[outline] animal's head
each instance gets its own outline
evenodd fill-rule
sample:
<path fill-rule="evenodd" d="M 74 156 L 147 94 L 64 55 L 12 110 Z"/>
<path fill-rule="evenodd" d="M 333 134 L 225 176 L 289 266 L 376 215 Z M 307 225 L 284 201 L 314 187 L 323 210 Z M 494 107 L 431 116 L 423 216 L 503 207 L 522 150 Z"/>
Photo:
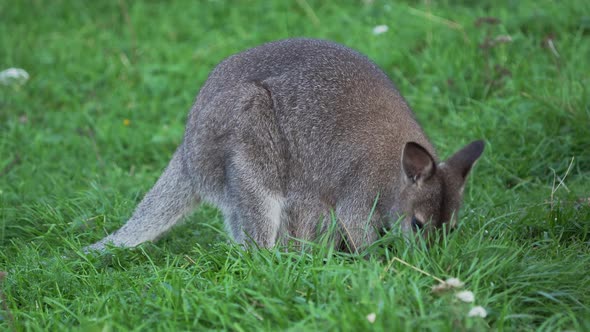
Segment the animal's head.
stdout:
<path fill-rule="evenodd" d="M 402 228 L 406 233 L 422 230 L 425 237 L 430 233 L 446 224 L 446 230 L 454 228 L 457 222 L 458 214 L 461 204 L 466 179 L 473 165 L 481 155 L 484 149 L 484 142 L 480 140 L 469 144 L 454 154 L 446 161 L 436 164 L 431 154 L 419 144 L 412 142 L 407 142 L 402 152 L 401 165 L 401 173 L 403 189 L 396 209 L 397 214 L 403 218 L 401 222 Z"/>

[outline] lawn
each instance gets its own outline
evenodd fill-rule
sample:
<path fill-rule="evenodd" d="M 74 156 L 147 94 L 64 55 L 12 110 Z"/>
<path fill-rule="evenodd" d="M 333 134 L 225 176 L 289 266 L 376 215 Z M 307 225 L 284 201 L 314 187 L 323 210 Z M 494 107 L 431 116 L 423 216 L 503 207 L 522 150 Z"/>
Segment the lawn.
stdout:
<path fill-rule="evenodd" d="M 590 330 L 590 9 L 589 1 L 361 1 L 74 1 L 0 1 L 0 71 L 12 67 L 25 69 L 31 77 L 25 82 L 0 84 L 0 271 L 7 272 L 0 282 L 0 330 L 46 331 L 205 330 L 267 331 L 388 330 L 476 331 L 485 330 Z M 227 241 L 219 211 L 206 205 L 161 240 L 130 250 L 113 249 L 102 255 L 83 255 L 80 249 L 121 226 L 160 174 L 181 139 L 188 110 L 211 69 L 226 56 L 264 42 L 294 36 L 318 37 L 340 42 L 367 54 L 394 80 L 443 158 L 474 139 L 485 138 L 486 150 L 469 178 L 459 229 L 435 247 L 410 244 L 390 233 L 363 257 L 334 252 L 321 243 L 310 244 L 305 251 L 273 249 L 244 252 Z M 460 278 L 464 287 L 435 293 L 432 287 L 449 278 Z M 486 317 L 467 316 L 475 305 L 485 308 Z M 459 291 L 473 292 L 473 302 L 462 302 Z"/>

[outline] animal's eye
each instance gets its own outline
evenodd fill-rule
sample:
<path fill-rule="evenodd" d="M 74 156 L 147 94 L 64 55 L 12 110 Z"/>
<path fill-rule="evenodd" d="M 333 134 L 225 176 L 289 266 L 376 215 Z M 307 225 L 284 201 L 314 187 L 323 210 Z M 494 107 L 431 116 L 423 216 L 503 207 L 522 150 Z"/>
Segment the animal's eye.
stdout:
<path fill-rule="evenodd" d="M 424 224 L 414 216 L 413 215 L 411 222 L 412 228 L 417 231 L 418 230 L 422 229 L 424 226 Z"/>

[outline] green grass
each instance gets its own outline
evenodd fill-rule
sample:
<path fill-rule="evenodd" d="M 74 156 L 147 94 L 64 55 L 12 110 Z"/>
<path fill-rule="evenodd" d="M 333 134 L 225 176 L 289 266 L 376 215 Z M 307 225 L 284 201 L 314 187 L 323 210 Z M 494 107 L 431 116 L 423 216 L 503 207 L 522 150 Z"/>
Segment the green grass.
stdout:
<path fill-rule="evenodd" d="M 19 66 L 32 76 L 24 85 L 0 86 L 0 271 L 8 272 L 1 286 L 9 313 L 0 305 L 0 330 L 217 330 L 428 330 L 439 331 L 486 330 L 590 330 L 590 9 L 588 1 L 440 1 L 386 3 L 381 1 L 185 1 L 0 1 L 0 70 Z M 460 230 L 429 251 L 419 246 L 410 247 L 391 234 L 365 258 L 335 253 L 318 244 L 305 251 L 262 250 L 244 253 L 226 242 L 220 214 L 213 207 L 202 207 L 191 218 L 160 241 L 132 250 L 115 250 L 100 256 L 82 256 L 80 249 L 120 226 L 162 171 L 182 136 L 185 117 L 208 73 L 223 57 L 260 43 L 292 36 L 320 37 L 337 41 L 362 51 L 379 64 L 397 84 L 443 157 L 473 139 L 484 138 L 488 145 L 467 186 Z M 473 304 L 460 303 L 452 293 L 432 294 L 435 278 L 459 277 L 476 296 Z M 487 309 L 487 318 L 467 318 L 467 312 L 476 304 Z M 387 23 L 389 32 L 373 36 L 372 27 Z M 497 24 L 475 24 L 481 16 L 499 18 Z M 512 42 L 491 44 L 497 36 L 510 36 Z M 374 324 L 365 318 L 375 312 Z"/>

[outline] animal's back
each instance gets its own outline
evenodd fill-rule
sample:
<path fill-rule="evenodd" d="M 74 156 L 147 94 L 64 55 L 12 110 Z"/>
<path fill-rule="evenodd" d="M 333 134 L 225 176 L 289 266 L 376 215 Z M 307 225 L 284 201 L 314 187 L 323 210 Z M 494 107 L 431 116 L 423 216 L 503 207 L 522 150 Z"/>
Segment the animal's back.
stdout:
<path fill-rule="evenodd" d="M 387 76 L 372 62 L 363 55 L 347 47 L 327 41 L 310 39 L 289 39 L 269 43 L 234 55 L 221 62 L 212 72 L 197 98 L 195 106 L 189 119 L 187 134 L 203 135 L 210 128 L 214 128 L 215 138 L 225 137 L 222 141 L 233 147 L 241 142 L 231 142 L 233 138 L 243 136 L 235 131 L 270 131 L 269 143 L 274 140 L 282 153 L 276 157 L 285 160 L 290 171 L 277 177 L 290 176 L 297 184 L 307 180 L 314 181 L 318 187 L 334 187 L 345 177 L 349 177 L 352 167 L 357 174 L 365 171 L 373 176 L 382 175 L 388 181 L 382 181 L 382 185 L 390 185 L 392 168 L 399 172 L 399 160 L 404 142 L 413 141 L 421 144 L 435 156 L 434 150 L 424 134 L 406 103 Z M 234 100 L 257 89 L 270 99 L 272 111 L 264 121 L 250 121 L 254 116 L 251 108 L 233 107 Z M 208 167 L 213 152 L 207 148 L 207 165 L 199 165 L 195 167 Z M 200 143 L 209 145 L 212 140 L 211 135 L 206 135 Z M 278 160 L 268 160 L 267 163 L 278 163 Z"/>
<path fill-rule="evenodd" d="M 312 39 L 288 39 L 269 43 L 234 55 L 221 62 L 212 72 L 198 97 L 197 103 L 203 105 L 221 91 L 226 91 L 241 85 L 251 83 L 260 84 L 269 90 L 274 103 L 273 108 L 279 117 L 279 121 L 285 121 L 286 126 L 295 127 L 299 125 L 303 129 L 309 125 L 308 120 L 313 121 L 315 125 L 323 125 L 323 130 L 350 131 L 353 125 L 370 124 L 374 127 L 387 127 L 388 131 L 395 133 L 402 126 L 416 127 L 421 135 L 421 129 L 416 125 L 411 111 L 388 77 L 371 61 L 365 56 L 352 49 L 329 41 Z"/>

